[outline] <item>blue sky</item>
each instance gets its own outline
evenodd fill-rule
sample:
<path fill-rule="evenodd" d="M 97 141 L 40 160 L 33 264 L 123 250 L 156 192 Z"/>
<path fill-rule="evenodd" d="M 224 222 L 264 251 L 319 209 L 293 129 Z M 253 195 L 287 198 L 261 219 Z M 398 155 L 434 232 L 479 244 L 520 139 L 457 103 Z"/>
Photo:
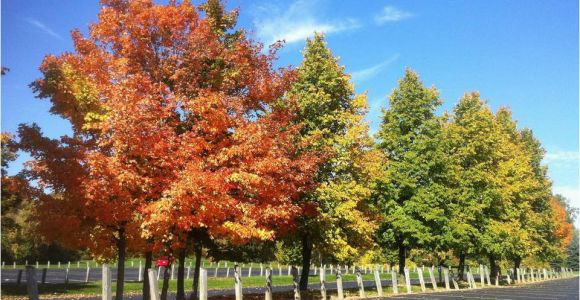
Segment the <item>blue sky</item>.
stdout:
<path fill-rule="evenodd" d="M 315 31 L 326 32 L 329 46 L 352 75 L 357 92 L 368 92 L 370 111 L 368 117 L 373 133 L 377 129 L 381 108 L 387 104 L 386 99 L 407 67 L 415 69 L 427 85 L 434 85 L 439 89 L 445 102 L 441 110 L 449 110 L 466 91 L 478 90 L 494 109 L 509 105 L 520 127 L 531 127 L 548 152 L 545 160 L 556 191 L 570 198 L 576 207 L 580 207 L 578 146 L 579 142 L 578 0 L 551 1 L 529 0 L 434 1 L 430 0 L 398 1 L 336 1 L 324 0 L 302 1 L 269 1 L 229 0 L 227 6 L 240 8 L 239 26 L 248 29 L 254 38 L 267 44 L 278 39 L 286 39 L 287 43 L 279 53 L 279 65 L 299 65 L 305 38 Z M 27 85 L 39 76 L 38 67 L 44 55 L 71 50 L 70 28 L 79 28 L 85 32 L 88 24 L 95 21 L 99 6 L 97 1 L 57 0 L 5 0 L 2 4 L 2 65 L 12 69 L 2 79 L 2 131 L 14 131 L 21 122 L 37 122 L 48 136 L 57 137 L 71 131 L 66 122 L 48 113 L 49 102 L 36 99 Z M 22 156 L 11 167 L 10 173 L 16 173 L 27 157 Z"/>

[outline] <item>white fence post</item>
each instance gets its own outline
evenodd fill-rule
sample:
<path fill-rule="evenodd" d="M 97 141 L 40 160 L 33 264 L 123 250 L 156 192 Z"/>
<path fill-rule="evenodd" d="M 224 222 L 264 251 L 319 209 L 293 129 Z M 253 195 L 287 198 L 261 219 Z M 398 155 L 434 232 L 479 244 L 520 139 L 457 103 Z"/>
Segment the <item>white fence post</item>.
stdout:
<path fill-rule="evenodd" d="M 200 268 L 200 283 L 199 296 L 199 300 L 207 300 L 208 296 L 208 287 L 207 270 L 202 268 Z"/>
<path fill-rule="evenodd" d="M 419 280 L 420 285 L 422 292 L 424 292 L 426 291 L 422 268 L 417 268 L 417 272 Z"/>
<path fill-rule="evenodd" d="M 392 286 L 393 292 L 394 294 L 398 294 L 398 285 L 397 278 L 398 274 L 394 271 L 391 271 Z"/>
<path fill-rule="evenodd" d="M 159 290 L 157 277 L 158 273 L 157 272 L 154 268 L 151 268 L 147 270 L 148 274 L 149 285 L 150 291 L 150 299 L 153 300 L 160 300 L 160 295 Z"/>
<path fill-rule="evenodd" d="M 443 268 L 444 276 L 445 286 L 446 290 L 450 290 L 449 274 L 449 270 L 447 268 Z"/>
<path fill-rule="evenodd" d="M 112 300 L 111 271 L 108 265 L 109 264 L 102 264 L 102 300 Z"/>
<path fill-rule="evenodd" d="M 265 296 L 265 300 L 272 300 L 272 270 L 269 266 L 266 270 L 265 274 L 266 276 L 266 285 Z"/>
<path fill-rule="evenodd" d="M 364 289 L 364 284 L 360 268 L 357 267 L 356 271 L 356 275 L 357 283 L 359 291 L 359 296 L 360 298 L 364 298 L 366 297 Z"/>
<path fill-rule="evenodd" d="M 344 299 L 343 289 L 342 274 L 340 270 L 338 270 L 336 276 L 337 291 L 338 295 L 338 299 L 340 300 Z"/>
<path fill-rule="evenodd" d="M 241 271 L 241 267 L 237 265 L 234 268 L 235 291 L 235 296 L 236 300 L 242 300 L 242 287 L 241 276 L 242 278 Z"/>
<path fill-rule="evenodd" d="M 325 281 L 325 270 L 326 272 L 325 268 L 322 268 L 320 271 L 319 277 L 320 281 L 320 290 L 322 299 L 326 300 L 327 296 L 326 294 Z"/>
<path fill-rule="evenodd" d="M 90 266 L 88 262 L 87 261 L 87 266 L 85 279 L 85 283 L 89 282 L 90 270 Z"/>
<path fill-rule="evenodd" d="M 412 293 L 412 288 L 410 282 L 410 277 L 409 270 L 408 268 L 404 268 L 405 283 L 406 285 L 407 293 L 410 294 Z"/>
<path fill-rule="evenodd" d="M 290 270 L 293 278 L 294 295 L 294 299 L 296 300 L 300 300 L 301 298 L 299 287 L 299 278 L 298 269 L 294 266 L 292 266 Z"/>
<path fill-rule="evenodd" d="M 429 274 L 433 289 L 436 291 L 438 290 L 438 287 L 434 276 L 433 269 L 434 268 L 428 268 L 428 270 Z"/>
<path fill-rule="evenodd" d="M 378 296 L 381 297 L 383 296 L 382 284 L 381 280 L 378 265 L 377 267 L 374 271 L 374 275 L 375 283 L 377 290 Z"/>

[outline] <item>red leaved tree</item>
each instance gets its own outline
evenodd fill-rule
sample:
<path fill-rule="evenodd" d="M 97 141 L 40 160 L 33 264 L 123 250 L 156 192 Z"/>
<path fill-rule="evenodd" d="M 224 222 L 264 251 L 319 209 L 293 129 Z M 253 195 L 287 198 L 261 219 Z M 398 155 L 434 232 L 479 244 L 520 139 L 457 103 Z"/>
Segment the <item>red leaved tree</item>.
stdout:
<path fill-rule="evenodd" d="M 73 30 L 74 52 L 45 58 L 41 66 L 43 78 L 32 84 L 40 97 L 52 99 L 51 111 L 71 121 L 74 136 L 57 141 L 42 139 L 58 152 L 53 158 L 45 152 L 38 152 L 30 169 L 35 179 L 44 180 L 59 175 L 51 186 L 50 201 L 45 201 L 52 212 L 60 209 L 91 236 L 88 247 L 96 254 L 110 257 L 115 252 L 118 262 L 116 298 L 121 300 L 123 292 L 124 260 L 127 249 L 151 249 L 145 245 L 153 243 L 156 249 L 166 251 L 185 249 L 192 242 L 201 250 L 201 240 L 220 236 L 239 244 L 254 239 L 271 239 L 293 227 L 293 220 L 304 210 L 296 201 L 300 194 L 311 188 L 319 160 L 315 154 L 304 150 L 306 141 L 298 142 L 298 127 L 290 121 L 295 117 L 292 100 L 283 98 L 296 74 L 289 69 L 273 69 L 277 44 L 267 54 L 241 30 L 233 31 L 238 12 L 226 12 L 220 2 L 211 0 L 197 8 L 188 1 L 159 5 L 149 1 L 103 0 L 97 23 L 91 25 L 88 37 Z M 40 131 L 34 127 L 22 127 L 22 140 L 27 141 Z M 183 299 L 183 276 L 181 276 L 178 299 Z M 33 153 L 41 146 L 30 144 L 26 151 Z M 65 182 L 66 186 L 58 191 L 53 187 Z M 199 276 L 194 276 L 194 298 Z"/>

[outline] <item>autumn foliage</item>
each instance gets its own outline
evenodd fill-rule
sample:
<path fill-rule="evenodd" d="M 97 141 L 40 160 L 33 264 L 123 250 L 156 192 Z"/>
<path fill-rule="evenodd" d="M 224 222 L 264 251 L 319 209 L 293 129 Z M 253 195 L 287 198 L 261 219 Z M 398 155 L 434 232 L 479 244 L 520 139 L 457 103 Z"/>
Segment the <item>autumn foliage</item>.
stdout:
<path fill-rule="evenodd" d="M 261 45 L 249 39 L 244 31 L 229 32 L 235 21 L 235 12 L 225 13 L 215 0 L 198 9 L 188 1 L 159 6 L 150 1 L 103 1 L 97 24 L 91 24 L 88 37 L 76 30 L 72 32 L 75 52 L 45 58 L 40 68 L 43 77 L 31 85 L 41 98 L 48 98 L 52 103 L 51 112 L 71 121 L 74 135 L 57 141 L 44 138 L 36 126 L 22 126 L 23 148 L 34 154 L 29 170 L 32 179 L 37 179 L 53 191 L 42 204 L 51 215 L 59 212 L 71 219 L 57 222 L 65 228 L 91 227 L 89 246 L 72 236 L 67 237 L 80 243 L 76 246 L 88 246 L 94 254 L 109 257 L 127 246 L 137 249 L 144 238 L 157 243 L 157 247 L 184 247 L 184 237 L 190 230 L 204 228 L 211 236 L 226 237 L 239 244 L 252 239 L 270 240 L 283 231 L 292 229 L 296 217 L 302 213 L 302 207 L 295 202 L 299 195 L 312 187 L 312 178 L 319 160 L 315 153 L 304 150 L 308 141 L 297 139 L 300 125 L 291 122 L 295 116 L 293 101 L 283 97 L 294 77 L 294 72 L 287 68 L 273 69 L 277 44 L 265 55 Z"/>

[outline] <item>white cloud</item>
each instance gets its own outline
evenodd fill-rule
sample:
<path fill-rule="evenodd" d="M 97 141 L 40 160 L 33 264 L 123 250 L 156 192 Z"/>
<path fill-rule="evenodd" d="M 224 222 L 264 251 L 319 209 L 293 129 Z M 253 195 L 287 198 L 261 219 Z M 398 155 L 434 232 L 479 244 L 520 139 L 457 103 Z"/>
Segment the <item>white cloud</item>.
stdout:
<path fill-rule="evenodd" d="M 267 44 L 271 44 L 279 40 L 284 40 L 287 44 L 302 41 L 313 35 L 314 31 L 328 34 L 341 32 L 358 28 L 360 25 L 355 19 L 349 19 L 342 21 L 323 21 L 316 18 L 313 14 L 315 7 L 316 1 L 312 1 L 298 0 L 290 5 L 287 9 L 281 10 L 281 8 L 274 6 L 264 6 L 256 8 L 260 13 L 260 17 L 255 18 L 254 24 L 258 38 Z"/>
<path fill-rule="evenodd" d="M 399 9 L 393 6 L 388 6 L 384 7 L 381 13 L 375 16 L 375 22 L 379 25 L 381 25 L 387 22 L 395 22 L 412 17 L 413 15 L 414 14 Z"/>
<path fill-rule="evenodd" d="M 555 162 L 565 162 L 574 163 L 579 161 L 579 157 L 580 155 L 578 151 L 564 151 L 559 150 L 555 151 L 547 151 L 547 152 L 544 158 L 544 162 L 548 163 Z"/>
<path fill-rule="evenodd" d="M 51 36 L 61 40 L 63 39 L 60 35 L 44 24 L 38 20 L 30 18 L 26 18 L 25 21 L 39 29 L 45 33 Z"/>
<path fill-rule="evenodd" d="M 388 59 L 376 65 L 362 70 L 356 71 L 351 74 L 352 79 L 355 83 L 359 83 L 364 81 L 371 77 L 376 75 L 379 73 L 389 65 L 391 64 L 398 59 L 399 55 L 400 54 L 395 54 Z"/>

